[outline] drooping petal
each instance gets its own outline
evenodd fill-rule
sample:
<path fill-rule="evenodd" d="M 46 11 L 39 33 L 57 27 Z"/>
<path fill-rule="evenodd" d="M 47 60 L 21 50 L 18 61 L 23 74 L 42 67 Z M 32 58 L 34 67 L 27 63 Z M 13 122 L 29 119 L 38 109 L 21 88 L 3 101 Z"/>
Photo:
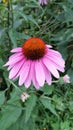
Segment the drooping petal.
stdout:
<path fill-rule="evenodd" d="M 13 80 L 17 79 L 20 75 L 20 74 L 22 67 L 26 61 L 27 60 L 23 60 L 23 64 L 16 75 L 13 77 Z M 18 63 L 17 62 L 17 64 L 18 64 Z M 15 66 L 15 65 L 14 64 L 14 66 Z"/>
<path fill-rule="evenodd" d="M 30 65 L 30 69 L 28 75 L 28 77 L 26 79 L 24 84 L 26 88 L 29 88 L 31 84 L 32 76 L 32 72 L 33 74 L 32 69 L 33 71 L 32 65 L 32 61 L 29 62 L 31 62 Z"/>
<path fill-rule="evenodd" d="M 10 65 L 7 69 L 8 71 L 12 68 L 13 68 L 14 65 Z"/>
<path fill-rule="evenodd" d="M 31 84 L 31 81 L 29 76 L 25 81 L 24 86 L 27 88 L 29 88 Z M 29 74 L 28 73 L 28 75 L 29 75 Z"/>
<path fill-rule="evenodd" d="M 44 73 L 46 73 L 46 81 L 50 86 L 52 83 L 52 77 L 50 72 L 48 71 Z"/>
<path fill-rule="evenodd" d="M 13 59 L 17 58 L 21 56 L 22 56 L 24 55 L 20 52 L 18 53 L 16 53 L 14 54 L 9 57 L 9 61 Z"/>
<path fill-rule="evenodd" d="M 48 53 L 51 57 L 51 55 L 54 56 L 61 57 L 62 59 L 62 56 L 59 52 L 52 49 L 48 49 Z"/>
<path fill-rule="evenodd" d="M 46 55 L 46 56 L 50 60 L 50 62 L 52 62 L 53 65 L 56 67 L 56 69 L 58 69 L 59 71 L 64 72 L 64 67 L 65 65 L 64 64 L 65 62 L 64 61 L 63 62 L 61 58 L 60 59 L 57 59 L 57 57 L 48 56 Z M 61 60 L 60 60 L 61 59 Z"/>
<path fill-rule="evenodd" d="M 57 70 L 61 71 L 59 72 L 64 72 L 66 70 L 62 67 L 61 67 L 58 65 L 54 63 L 53 63 Z"/>
<path fill-rule="evenodd" d="M 41 64 L 40 60 L 37 60 L 35 63 L 35 67 L 36 79 L 39 85 L 42 86 L 44 85 L 45 80 L 45 76 L 44 72 L 43 67 Z"/>
<path fill-rule="evenodd" d="M 31 68 L 31 79 L 33 84 L 36 89 L 39 89 L 40 87 L 36 79 L 35 66 L 35 61 L 32 61 Z"/>
<path fill-rule="evenodd" d="M 15 58 L 8 61 L 4 66 L 12 65 L 26 58 L 23 57 L 25 56 L 22 56 Z"/>
<path fill-rule="evenodd" d="M 46 56 L 51 60 L 58 65 L 62 67 L 65 67 L 65 62 L 61 56 L 52 54 L 51 55 L 48 51 L 48 54 Z"/>
<path fill-rule="evenodd" d="M 28 76 L 30 68 L 30 60 L 28 61 L 26 61 L 22 67 L 20 72 L 19 85 L 22 85 L 25 81 Z"/>
<path fill-rule="evenodd" d="M 51 85 L 52 81 L 52 77 L 50 72 L 43 63 L 41 59 L 41 61 L 44 71 L 45 75 L 45 79 L 48 84 Z"/>
<path fill-rule="evenodd" d="M 24 60 L 23 60 L 19 63 L 15 64 L 15 65 L 11 70 L 9 75 L 9 79 L 11 79 L 16 76 L 22 66 L 24 62 Z"/>
<path fill-rule="evenodd" d="M 29 87 L 31 83 L 31 81 L 36 89 L 37 89 L 41 88 L 40 87 L 36 79 L 35 70 L 35 61 L 30 61 L 31 63 L 30 64 L 30 68 L 27 79 L 25 80 L 25 84 L 24 82 L 26 88 L 30 88 Z"/>
<path fill-rule="evenodd" d="M 15 48 L 10 51 L 12 52 L 22 52 L 22 48 L 20 47 L 16 48 Z"/>
<path fill-rule="evenodd" d="M 44 64 L 47 68 L 53 75 L 54 77 L 59 78 L 59 74 L 55 66 L 51 63 L 49 59 L 45 57 L 44 59 L 43 57 L 43 62 Z"/>

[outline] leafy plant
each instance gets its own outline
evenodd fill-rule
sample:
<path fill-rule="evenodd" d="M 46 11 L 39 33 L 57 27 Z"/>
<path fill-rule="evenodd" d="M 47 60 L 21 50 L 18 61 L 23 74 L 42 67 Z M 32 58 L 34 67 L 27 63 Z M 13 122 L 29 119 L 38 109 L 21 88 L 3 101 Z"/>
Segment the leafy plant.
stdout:
<path fill-rule="evenodd" d="M 48 4 L 43 6 L 38 3 L 38 0 L 28 0 L 30 1 L 24 0 L 26 1 L 20 0 L 7 0 L 7 2 L 0 0 L 0 130 L 39 130 L 44 130 L 46 127 L 46 130 L 73 130 L 73 0 L 48 0 Z M 60 51 L 62 55 L 65 60 L 65 73 L 60 75 L 63 76 L 67 73 L 70 77 L 70 84 L 61 83 L 58 81 L 54 81 L 55 80 L 53 77 L 53 83 L 49 87 L 47 83 L 39 90 L 35 90 L 32 86 L 28 89 L 27 90 L 24 86 L 20 87 L 19 88 L 17 81 L 12 82 L 14 81 L 8 79 L 8 73 L 7 69 L 3 66 L 6 62 L 7 61 L 9 56 L 10 56 L 10 50 L 15 47 L 22 46 L 23 42 L 30 37 L 39 37 L 43 39 L 46 43 L 52 45 L 54 49 Z M 21 93 L 25 92 L 29 94 L 29 98 L 24 102 L 22 102 L 21 97 Z"/>

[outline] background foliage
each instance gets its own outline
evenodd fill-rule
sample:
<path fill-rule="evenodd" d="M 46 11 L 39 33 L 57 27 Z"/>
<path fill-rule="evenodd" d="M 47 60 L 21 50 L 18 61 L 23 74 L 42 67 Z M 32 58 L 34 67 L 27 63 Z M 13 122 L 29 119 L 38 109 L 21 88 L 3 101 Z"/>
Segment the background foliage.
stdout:
<path fill-rule="evenodd" d="M 40 5 L 39 4 L 37 0 L 7 0 L 7 2 L 2 2 L 4 1 L 0 0 L 0 129 L 5 130 L 45 130 L 43 129 L 50 130 L 73 130 L 73 0 L 49 0 L 47 5 L 42 6 Z M 10 50 L 15 47 L 20 46 L 22 46 L 23 42 L 27 39 L 30 37 L 39 37 L 43 39 L 46 43 L 52 45 L 54 49 L 60 51 L 62 55 L 66 62 L 65 75 L 66 73 L 70 75 L 71 80 L 71 84 L 65 84 L 62 82 L 57 83 L 55 82 L 50 86 L 49 87 L 46 83 L 45 86 L 38 91 L 36 91 L 31 85 L 30 89 L 25 89 L 25 87 L 24 86 L 20 87 L 18 86 L 17 81 L 14 82 L 8 79 L 8 73 L 7 69 L 3 67 L 3 66 L 8 59 L 10 55 Z M 28 93 L 30 96 L 27 101 L 23 103 L 20 98 L 21 95 L 23 91 Z"/>

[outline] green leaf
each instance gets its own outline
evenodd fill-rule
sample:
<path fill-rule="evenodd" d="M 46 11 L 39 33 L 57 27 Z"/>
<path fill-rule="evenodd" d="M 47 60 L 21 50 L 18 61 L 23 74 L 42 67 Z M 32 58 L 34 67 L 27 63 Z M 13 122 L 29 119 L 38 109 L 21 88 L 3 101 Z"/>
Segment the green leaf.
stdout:
<path fill-rule="evenodd" d="M 20 98 L 20 93 L 19 89 L 13 88 L 13 90 L 11 94 L 9 95 L 11 96 L 10 101 L 9 99 L 7 103 L 10 104 L 15 104 L 16 105 L 17 103 L 17 106 L 20 106 L 20 102 L 19 104 Z"/>
<path fill-rule="evenodd" d="M 13 124 L 7 129 L 5 130 L 19 130 L 19 122 L 16 122 Z"/>
<path fill-rule="evenodd" d="M 58 115 L 55 110 L 54 106 L 51 102 L 49 98 L 45 96 L 41 96 L 40 100 L 46 109 L 47 108 L 49 111 L 50 109 L 50 113 L 51 112 L 58 117 Z"/>
<path fill-rule="evenodd" d="M 18 19 L 14 21 L 14 28 L 16 29 L 20 27 L 22 25 L 23 19 Z"/>
<path fill-rule="evenodd" d="M 57 123 L 52 123 L 53 130 L 59 130 L 59 122 L 55 122 Z"/>
<path fill-rule="evenodd" d="M 0 69 L 1 69 L 5 68 L 3 67 L 4 63 L 1 57 L 0 59 Z"/>
<path fill-rule="evenodd" d="M 35 20 L 32 16 L 27 16 L 28 20 L 35 24 L 38 28 L 40 28 L 36 21 Z"/>
<path fill-rule="evenodd" d="M 18 11 L 19 15 L 23 17 L 27 22 L 29 21 L 33 23 L 39 28 L 40 28 L 38 24 L 35 19 L 31 16 L 24 14 L 24 12 L 20 11 Z"/>
<path fill-rule="evenodd" d="M 6 130 L 9 126 L 10 128 L 10 124 L 11 125 L 16 122 L 16 121 L 19 117 L 21 113 L 21 109 L 15 107 L 11 108 L 13 107 L 8 107 L 7 110 L 5 105 L 5 110 L 0 113 L 2 113 L 2 117 L 0 117 L 0 130 L 3 129 L 1 130 Z"/>
<path fill-rule="evenodd" d="M 73 101 L 70 101 L 69 104 L 69 110 L 73 112 Z"/>
<path fill-rule="evenodd" d="M 5 130 L 36 130 L 35 127 L 35 121 L 31 118 L 26 124 L 24 120 L 25 120 L 25 112 L 23 112 L 23 113 L 18 120 L 7 129 Z M 28 124 L 29 124 L 29 125 L 28 126 Z M 32 126 L 32 124 L 33 124 L 33 125 Z"/>
<path fill-rule="evenodd" d="M 0 38 L 3 36 L 6 30 L 6 28 L 0 28 Z"/>
<path fill-rule="evenodd" d="M 24 18 L 26 22 L 27 20 L 28 22 L 27 16 L 28 15 L 26 15 L 21 11 L 19 9 L 18 14 Z"/>
<path fill-rule="evenodd" d="M 23 33 L 17 32 L 16 30 L 16 38 L 17 36 L 19 40 L 23 39 L 27 39 L 31 37 L 30 36 Z"/>
<path fill-rule="evenodd" d="M 70 122 L 68 121 L 63 121 L 65 122 L 61 122 L 61 130 L 71 130 L 70 127 Z"/>
<path fill-rule="evenodd" d="M 16 33 L 14 29 L 10 29 L 9 31 L 9 35 L 11 40 L 13 44 L 13 48 L 17 47 L 17 42 L 16 37 Z"/>
<path fill-rule="evenodd" d="M 17 42 L 18 40 L 27 39 L 31 37 L 27 35 L 26 35 L 23 33 L 18 32 L 14 29 L 10 29 L 12 30 L 9 30 L 9 35 L 11 40 L 13 44 L 13 48 L 17 47 Z"/>
<path fill-rule="evenodd" d="M 26 123 L 29 119 L 34 108 L 36 104 L 37 99 L 36 95 L 32 94 L 32 96 L 31 94 L 29 98 L 26 103 L 25 118 L 25 121 Z"/>
<path fill-rule="evenodd" d="M 49 86 L 48 84 L 45 84 L 44 87 L 43 87 L 39 90 L 43 91 L 44 95 L 47 94 L 48 95 L 52 94 L 52 93 L 54 90 L 54 86 L 53 85 Z"/>
<path fill-rule="evenodd" d="M 5 92 L 3 91 L 4 92 L 0 92 L 0 106 L 4 103 L 5 99 Z"/>

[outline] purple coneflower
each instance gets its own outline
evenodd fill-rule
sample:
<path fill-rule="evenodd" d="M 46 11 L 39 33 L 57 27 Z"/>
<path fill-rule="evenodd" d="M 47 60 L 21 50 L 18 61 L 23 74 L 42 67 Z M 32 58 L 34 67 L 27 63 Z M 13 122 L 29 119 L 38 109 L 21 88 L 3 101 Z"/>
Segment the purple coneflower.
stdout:
<path fill-rule="evenodd" d="M 9 57 L 9 61 L 3 66 L 8 66 L 8 70 L 10 70 L 9 77 L 9 79 L 13 79 L 14 80 L 19 77 L 19 84 L 20 86 L 24 84 L 26 88 L 30 87 L 30 86 L 32 82 L 34 86 L 37 90 L 38 89 L 42 86 L 44 85 L 45 81 L 49 84 L 47 85 L 51 85 L 52 81 L 52 75 L 56 78 L 58 79 L 59 78 L 59 74 L 58 69 L 60 72 L 64 72 L 65 62 L 60 53 L 59 52 L 52 49 L 52 46 L 45 44 L 45 43 L 42 39 L 38 38 L 28 38 L 30 39 L 26 40 L 22 47 L 15 48 L 10 51 L 15 54 L 11 54 L 13 55 Z"/>

